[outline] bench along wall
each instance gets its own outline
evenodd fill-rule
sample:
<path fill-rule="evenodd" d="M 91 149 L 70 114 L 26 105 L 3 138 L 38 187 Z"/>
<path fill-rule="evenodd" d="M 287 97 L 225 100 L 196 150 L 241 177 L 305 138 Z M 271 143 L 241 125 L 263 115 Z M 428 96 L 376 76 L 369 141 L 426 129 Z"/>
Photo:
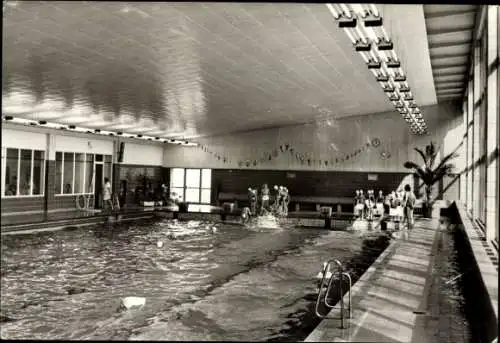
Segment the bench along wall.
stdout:
<path fill-rule="evenodd" d="M 299 196 L 308 196 L 346 198 L 353 199 L 355 189 L 363 189 L 366 193 L 366 189 L 373 189 L 377 192 L 381 190 L 386 193 L 397 189 L 407 182 L 413 187 L 413 178 L 408 178 L 406 173 L 378 173 L 356 172 L 326 171 L 284 171 L 262 170 L 238 170 L 216 169 L 212 171 L 212 203 L 216 203 L 220 193 L 246 194 L 248 187 L 260 189 L 265 182 L 271 188 L 275 185 L 282 185 L 288 188 L 292 198 Z"/>

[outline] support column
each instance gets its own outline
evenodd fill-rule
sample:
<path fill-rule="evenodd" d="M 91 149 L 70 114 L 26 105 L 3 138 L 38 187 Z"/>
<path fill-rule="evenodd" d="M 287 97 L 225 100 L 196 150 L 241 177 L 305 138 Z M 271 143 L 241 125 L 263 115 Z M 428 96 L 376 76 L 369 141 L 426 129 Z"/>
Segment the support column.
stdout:
<path fill-rule="evenodd" d="M 473 120 L 473 88 L 472 76 L 469 82 L 468 91 L 468 98 L 467 121 L 467 184 L 467 210 L 470 214 L 472 210 L 473 198 L 473 162 L 473 140 L 474 136 L 473 125 L 474 125 Z"/>
<path fill-rule="evenodd" d="M 480 98 L 481 85 L 480 84 L 480 44 L 476 42 L 474 49 L 474 74 L 473 78 L 474 82 L 473 101 L 474 106 L 473 111 L 473 120 L 474 124 L 473 129 L 474 133 L 473 138 L 473 157 L 472 161 L 473 167 L 473 184 L 472 207 L 472 214 L 473 218 L 478 218 L 480 209 L 480 167 L 478 163 L 480 159 L 480 146 L 481 142 L 480 135 L 480 120 L 481 122 L 480 113 L 480 106 L 477 106 L 479 102 Z"/>
<path fill-rule="evenodd" d="M 44 189 L 44 216 L 47 220 L 48 211 L 53 208 L 55 201 L 55 171 L 56 167 L 55 158 L 56 153 L 55 150 L 56 147 L 55 136 L 47 132 L 46 137 L 46 152 L 45 156 Z"/>
<path fill-rule="evenodd" d="M 463 134 L 464 136 L 461 149 L 461 157 L 460 157 L 462 164 L 460 170 L 462 173 L 460 176 L 460 201 L 462 204 L 466 204 L 467 198 L 467 126 L 468 122 L 467 117 L 467 101 L 464 101 L 462 108 L 463 124 Z"/>
<path fill-rule="evenodd" d="M 487 117 L 486 174 L 487 179 L 486 188 L 486 235 L 488 240 L 493 240 L 498 232 L 499 218 L 498 209 L 499 203 L 498 194 L 499 176 L 500 168 L 499 170 L 498 144 L 499 140 L 498 133 L 499 118 L 498 67 L 499 52 L 498 39 L 498 32 L 500 23 L 499 18 L 499 9 L 494 6 L 488 6 L 486 37 L 488 41 L 487 72 Z"/>

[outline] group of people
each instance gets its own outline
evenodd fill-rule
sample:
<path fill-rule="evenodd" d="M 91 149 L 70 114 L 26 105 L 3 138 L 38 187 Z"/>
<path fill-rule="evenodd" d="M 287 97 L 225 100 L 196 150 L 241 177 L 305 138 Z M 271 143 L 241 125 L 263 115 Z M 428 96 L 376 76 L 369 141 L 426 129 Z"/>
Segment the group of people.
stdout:
<path fill-rule="evenodd" d="M 248 194 L 250 207 L 249 208 L 249 215 L 263 215 L 268 213 L 272 213 L 276 215 L 286 216 L 288 213 L 288 206 L 290 198 L 287 187 L 275 185 L 272 191 L 269 189 L 267 184 L 264 184 L 259 193 L 257 189 L 248 188 Z"/>
<path fill-rule="evenodd" d="M 390 221 L 398 222 L 402 223 L 406 222 L 409 228 L 411 228 L 414 222 L 414 215 L 413 211 L 416 200 L 416 197 L 412 191 L 410 185 L 406 184 L 403 190 L 393 191 L 386 196 L 385 197 L 381 189 L 376 197 L 374 190 L 367 190 L 366 194 L 361 190 L 356 190 L 354 200 L 354 215 L 362 219 L 373 220 L 374 216 L 379 216 L 381 217 L 388 216 Z"/>

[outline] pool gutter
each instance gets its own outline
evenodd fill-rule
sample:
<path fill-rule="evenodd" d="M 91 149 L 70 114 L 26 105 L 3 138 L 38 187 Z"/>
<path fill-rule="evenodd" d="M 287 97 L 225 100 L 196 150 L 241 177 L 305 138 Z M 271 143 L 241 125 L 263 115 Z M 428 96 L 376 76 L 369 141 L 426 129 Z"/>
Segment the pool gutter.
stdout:
<path fill-rule="evenodd" d="M 486 238 L 474 224 L 468 214 L 463 205 L 455 202 L 452 206 L 456 208 L 460 217 L 461 226 L 467 237 L 484 285 L 484 291 L 487 292 L 491 307 L 493 309 L 495 317 L 495 321 L 498 322 L 498 267 L 494 265 L 493 260 L 498 261 L 498 253 L 494 254 L 494 249 L 489 248 Z"/>
<path fill-rule="evenodd" d="M 64 230 L 69 227 L 80 227 L 100 224 L 121 222 L 125 222 L 134 220 L 154 218 L 154 213 L 139 213 L 126 213 L 115 215 L 102 215 L 90 217 L 84 217 L 68 219 L 64 219 L 42 222 L 22 224 L 17 224 L 6 226 L 2 226 L 1 231 L 1 235 L 28 234 L 40 232 Z"/>

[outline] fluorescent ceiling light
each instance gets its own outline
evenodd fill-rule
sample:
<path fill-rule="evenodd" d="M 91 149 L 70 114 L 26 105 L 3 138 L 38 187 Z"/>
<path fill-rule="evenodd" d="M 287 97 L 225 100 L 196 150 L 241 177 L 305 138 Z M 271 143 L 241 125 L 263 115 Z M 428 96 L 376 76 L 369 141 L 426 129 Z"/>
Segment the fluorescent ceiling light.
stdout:
<path fill-rule="evenodd" d="M 362 41 L 363 40 L 365 42 L 369 41 L 368 40 L 365 34 L 360 30 L 359 26 L 356 26 L 355 29 L 356 33 L 358 34 Z"/>
<path fill-rule="evenodd" d="M 326 4 L 327 7 L 331 13 L 334 17 L 336 19 L 337 19 L 341 16 L 340 15 L 337 11 L 332 4 Z"/>
<path fill-rule="evenodd" d="M 356 14 L 362 16 L 360 17 L 365 17 L 366 13 L 365 9 L 363 8 L 361 4 L 350 4 L 350 5 L 352 9 Z"/>
<path fill-rule="evenodd" d="M 378 43 L 379 39 L 377 35 L 375 33 L 373 29 L 369 27 L 367 29 L 365 26 L 364 30 L 369 38 L 375 43 Z"/>
<path fill-rule="evenodd" d="M 380 17 L 380 14 L 377 7 L 375 6 L 377 5 L 371 4 L 370 3 L 370 8 L 373 14 L 378 17 L 379 15 Z"/>
<path fill-rule="evenodd" d="M 352 16 L 350 9 L 346 6 L 348 5 L 342 3 L 341 5 L 340 3 L 340 6 L 343 12 L 346 17 L 351 18 Z"/>

